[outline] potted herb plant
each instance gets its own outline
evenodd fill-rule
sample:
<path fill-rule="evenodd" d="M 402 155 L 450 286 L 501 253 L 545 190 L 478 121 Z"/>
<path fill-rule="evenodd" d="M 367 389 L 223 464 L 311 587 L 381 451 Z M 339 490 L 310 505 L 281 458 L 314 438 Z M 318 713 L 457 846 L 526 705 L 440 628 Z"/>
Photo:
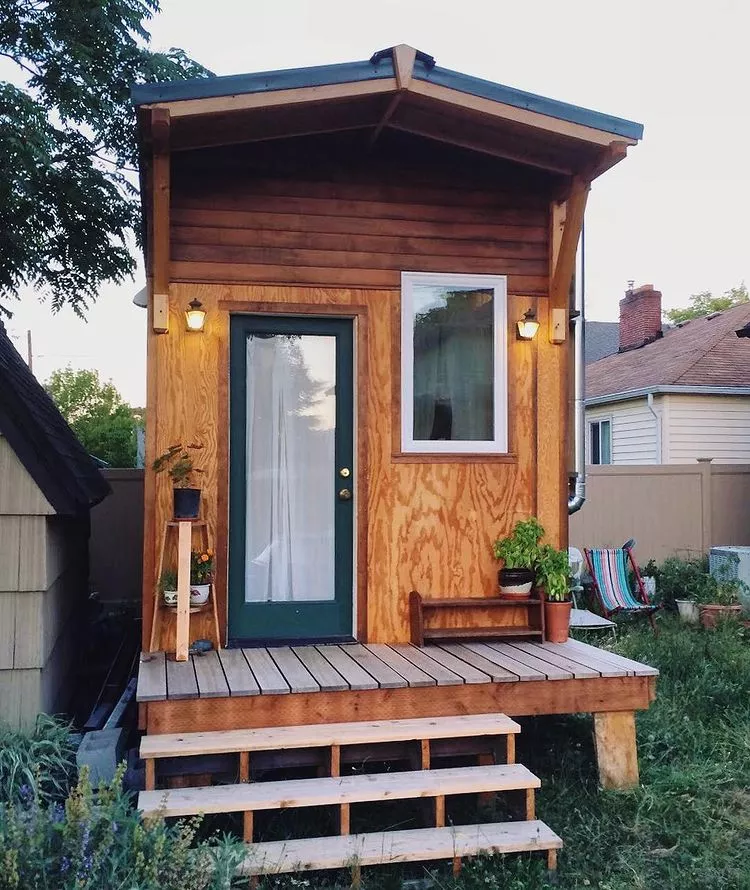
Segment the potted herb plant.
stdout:
<path fill-rule="evenodd" d="M 177 572 L 171 569 L 164 569 L 160 577 L 159 586 L 165 605 L 172 607 L 177 606 Z"/>
<path fill-rule="evenodd" d="M 512 533 L 507 537 L 496 540 L 493 545 L 494 557 L 504 563 L 498 573 L 498 577 L 501 596 L 508 598 L 528 598 L 536 577 L 536 567 L 540 552 L 539 542 L 544 534 L 544 529 L 534 517 L 516 523 Z"/>
<path fill-rule="evenodd" d="M 205 551 L 192 551 L 191 558 L 190 599 L 191 605 L 198 606 L 205 604 L 208 600 L 213 574 L 213 551 L 209 549 Z"/>
<path fill-rule="evenodd" d="M 158 473 L 166 470 L 174 486 L 173 493 L 174 502 L 173 511 L 174 519 L 195 519 L 199 517 L 201 489 L 193 486 L 197 476 L 204 471 L 195 467 L 191 452 L 202 449 L 202 445 L 198 443 L 186 445 L 179 443 L 171 446 L 153 462 L 152 469 Z"/>
<path fill-rule="evenodd" d="M 560 643 L 568 641 L 571 605 L 569 556 L 567 550 L 559 550 L 549 545 L 544 545 L 541 549 L 537 565 L 537 584 L 544 597 L 545 633 L 547 641 Z"/>

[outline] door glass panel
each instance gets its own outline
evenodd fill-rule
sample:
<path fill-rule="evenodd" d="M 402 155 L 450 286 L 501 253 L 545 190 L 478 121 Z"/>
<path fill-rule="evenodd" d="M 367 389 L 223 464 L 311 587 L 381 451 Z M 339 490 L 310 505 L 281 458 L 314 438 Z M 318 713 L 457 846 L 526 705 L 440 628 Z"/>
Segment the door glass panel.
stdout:
<path fill-rule="evenodd" d="M 245 602 L 331 601 L 335 596 L 334 557 L 336 382 L 336 337 L 298 334 L 250 334 L 247 340 L 247 366 Z"/>
<path fill-rule="evenodd" d="M 414 284 L 413 289 L 413 440 L 493 441 L 495 433 L 494 402 L 494 317 L 492 288 L 449 286 L 434 284 Z"/>

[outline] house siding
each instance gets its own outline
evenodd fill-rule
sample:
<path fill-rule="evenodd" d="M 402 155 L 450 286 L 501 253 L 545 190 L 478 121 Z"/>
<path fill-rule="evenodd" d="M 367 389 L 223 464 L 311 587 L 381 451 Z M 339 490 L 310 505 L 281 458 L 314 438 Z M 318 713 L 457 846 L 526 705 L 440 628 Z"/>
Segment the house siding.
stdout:
<path fill-rule="evenodd" d="M 703 458 L 710 458 L 717 463 L 750 463 L 750 398 L 739 396 L 700 396 L 672 394 L 662 397 L 667 404 L 668 416 L 667 463 L 691 463 Z"/>
<path fill-rule="evenodd" d="M 647 405 L 645 398 L 597 406 L 586 410 L 586 459 L 589 464 L 591 460 L 588 424 L 593 421 L 610 419 L 612 423 L 612 461 L 613 465 L 642 464 L 660 463 L 657 426 L 656 420 Z"/>

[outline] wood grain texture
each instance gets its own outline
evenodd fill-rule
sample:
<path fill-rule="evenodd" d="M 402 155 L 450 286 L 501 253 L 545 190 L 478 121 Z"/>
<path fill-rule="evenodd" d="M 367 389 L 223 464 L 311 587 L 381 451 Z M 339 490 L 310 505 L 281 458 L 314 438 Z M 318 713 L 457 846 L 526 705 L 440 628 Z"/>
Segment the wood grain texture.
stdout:
<path fill-rule="evenodd" d="M 635 721 L 635 714 L 631 711 L 594 714 L 594 735 L 600 785 L 606 789 L 625 789 L 637 787 L 639 781 Z"/>

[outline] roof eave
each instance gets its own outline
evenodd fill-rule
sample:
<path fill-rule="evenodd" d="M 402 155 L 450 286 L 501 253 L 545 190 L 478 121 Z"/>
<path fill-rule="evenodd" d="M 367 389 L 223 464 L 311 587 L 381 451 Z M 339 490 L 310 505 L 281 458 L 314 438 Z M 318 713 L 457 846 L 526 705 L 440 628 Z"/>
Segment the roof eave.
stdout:
<path fill-rule="evenodd" d="M 683 385 L 656 385 L 645 387 L 608 394 L 588 397 L 584 400 L 587 408 L 646 397 L 650 395 L 682 394 L 699 395 L 750 396 L 750 387 Z"/>

